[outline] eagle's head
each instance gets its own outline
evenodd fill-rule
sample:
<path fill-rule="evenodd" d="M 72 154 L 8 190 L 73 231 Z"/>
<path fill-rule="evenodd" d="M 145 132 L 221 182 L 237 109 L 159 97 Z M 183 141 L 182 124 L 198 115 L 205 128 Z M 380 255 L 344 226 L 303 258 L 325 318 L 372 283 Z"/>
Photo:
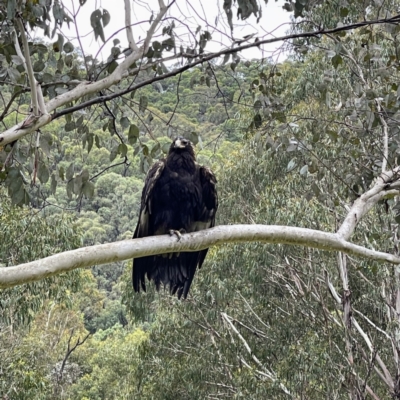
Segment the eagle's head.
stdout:
<path fill-rule="evenodd" d="M 175 138 L 170 147 L 169 154 L 176 153 L 180 153 L 187 152 L 191 154 L 193 158 L 195 158 L 195 154 L 193 145 L 191 141 L 182 137 L 179 137 Z"/>

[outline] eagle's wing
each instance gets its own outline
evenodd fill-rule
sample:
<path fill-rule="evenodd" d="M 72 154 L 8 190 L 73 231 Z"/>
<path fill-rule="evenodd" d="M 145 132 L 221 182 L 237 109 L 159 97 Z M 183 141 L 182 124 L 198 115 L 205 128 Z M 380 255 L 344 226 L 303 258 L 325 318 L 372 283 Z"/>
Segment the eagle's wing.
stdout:
<path fill-rule="evenodd" d="M 212 171 L 208 167 L 202 166 L 200 169 L 200 180 L 202 187 L 203 208 L 200 216 L 200 220 L 199 229 L 195 230 L 207 229 L 213 227 L 215 224 L 215 217 L 218 206 L 218 199 L 216 187 L 217 180 L 215 176 Z M 198 268 L 201 268 L 208 251 L 208 249 L 205 249 L 199 252 L 198 261 Z"/>
<path fill-rule="evenodd" d="M 149 216 L 152 212 L 152 195 L 155 187 L 164 169 L 165 165 L 165 158 L 155 163 L 150 169 L 146 177 L 145 183 L 142 194 L 141 200 L 141 204 L 138 221 L 135 232 L 133 237 L 136 238 L 145 237 L 153 234 L 149 226 Z"/>
<path fill-rule="evenodd" d="M 218 198 L 216 189 L 216 185 L 217 181 L 215 176 L 211 170 L 207 167 L 203 166 L 200 169 L 200 179 L 202 187 L 203 209 L 201 217 L 201 220 L 207 223 L 207 228 L 213 227 L 215 224 L 215 216 L 218 206 Z"/>
<path fill-rule="evenodd" d="M 139 238 L 153 235 L 152 228 L 149 223 L 150 217 L 152 210 L 152 195 L 155 187 L 165 167 L 165 158 L 155 163 L 148 172 L 142 194 L 141 203 L 137 226 L 134 233 L 133 238 Z M 132 274 L 133 287 L 137 293 L 140 289 L 140 285 L 145 292 L 145 275 L 147 271 L 146 263 L 134 262 Z"/>

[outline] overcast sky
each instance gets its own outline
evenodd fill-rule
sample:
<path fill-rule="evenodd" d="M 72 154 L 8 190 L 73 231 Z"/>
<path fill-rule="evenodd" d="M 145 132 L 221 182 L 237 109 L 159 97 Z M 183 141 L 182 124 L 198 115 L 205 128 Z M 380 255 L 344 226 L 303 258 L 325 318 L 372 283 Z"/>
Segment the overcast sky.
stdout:
<path fill-rule="evenodd" d="M 118 38 L 122 49 L 128 47 L 125 29 L 124 0 L 89 0 L 80 8 L 78 0 L 64 0 L 64 4 L 71 13 L 78 11 L 77 22 L 78 30 L 85 53 L 95 55 L 100 51 L 98 58 L 106 59 L 110 53 L 110 49 L 113 44 L 113 39 Z M 212 42 L 207 44 L 206 51 L 215 51 L 227 46 L 229 42 L 230 30 L 224 13 L 218 13 L 223 8 L 217 6 L 218 2 L 210 0 L 177 0 L 170 9 L 168 15 L 170 21 L 175 20 L 175 34 L 181 38 L 185 43 L 193 42 L 193 37 L 187 36 L 188 28 L 194 32 L 199 25 L 212 34 Z M 234 39 L 240 39 L 246 35 L 253 34 L 261 39 L 283 36 L 289 28 L 290 14 L 282 9 L 282 2 L 270 1 L 266 7 L 262 0 L 263 12 L 262 17 L 258 24 L 254 15 L 245 21 L 239 21 L 236 16 L 236 8 L 234 12 Z M 132 23 L 136 24 L 133 28 L 134 39 L 138 42 L 143 39 L 149 26 L 149 21 L 152 14 L 156 15 L 158 8 L 158 0 L 143 1 L 135 0 L 132 3 Z M 106 9 L 111 15 L 110 23 L 105 27 L 106 45 L 99 39 L 95 41 L 90 24 L 90 14 L 97 9 Z M 242 53 L 245 58 L 259 58 L 272 56 L 277 61 L 282 61 L 285 56 L 275 51 L 282 43 L 277 43 L 265 46 L 262 50 L 255 48 Z M 75 46 L 79 46 L 74 25 L 69 30 L 63 27 L 63 32 L 67 34 Z"/>

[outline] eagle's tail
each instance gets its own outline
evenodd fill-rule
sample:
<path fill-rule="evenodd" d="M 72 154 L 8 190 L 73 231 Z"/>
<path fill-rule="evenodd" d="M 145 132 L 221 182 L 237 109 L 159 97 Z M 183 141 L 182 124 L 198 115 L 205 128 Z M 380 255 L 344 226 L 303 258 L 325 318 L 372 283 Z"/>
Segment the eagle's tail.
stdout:
<path fill-rule="evenodd" d="M 201 265 L 204 260 L 207 250 L 203 250 L 199 252 L 184 252 L 145 257 L 134 259 L 132 279 L 134 290 L 139 293 L 140 289 L 146 292 L 145 275 L 150 280 L 154 281 L 157 290 L 159 290 L 161 285 L 168 286 L 171 294 L 177 294 L 178 298 L 182 298 L 186 299 L 197 267 L 201 268 Z"/>

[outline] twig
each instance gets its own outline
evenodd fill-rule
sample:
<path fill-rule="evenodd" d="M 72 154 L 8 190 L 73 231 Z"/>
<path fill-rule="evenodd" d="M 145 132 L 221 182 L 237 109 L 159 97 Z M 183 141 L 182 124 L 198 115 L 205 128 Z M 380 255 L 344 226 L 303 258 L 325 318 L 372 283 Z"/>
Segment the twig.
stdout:
<path fill-rule="evenodd" d="M 176 102 L 174 109 L 171 116 L 168 121 L 166 125 L 169 126 L 175 114 L 177 108 L 180 101 L 179 92 L 179 88 L 181 80 L 182 74 L 180 74 L 179 77 L 177 85 L 176 94 L 177 99 Z"/>
<path fill-rule="evenodd" d="M 31 91 L 31 99 L 33 112 L 34 116 L 39 116 L 39 108 L 37 92 L 37 83 L 35 78 L 31 61 L 28 42 L 25 33 L 25 29 L 21 19 L 17 17 L 15 20 L 20 32 L 23 48 L 24 55 L 23 56 L 19 47 L 18 38 L 15 33 L 15 48 L 20 58 L 22 58 L 29 80 Z"/>
<path fill-rule="evenodd" d="M 387 168 L 388 158 L 389 147 L 388 142 L 389 142 L 388 137 L 388 125 L 385 119 L 382 114 L 381 99 L 377 98 L 375 101 L 377 107 L 378 113 L 379 118 L 382 126 L 383 140 L 383 148 L 382 169 L 382 173 L 385 173 Z"/>
<path fill-rule="evenodd" d="M 68 342 L 66 354 L 65 355 L 58 375 L 57 380 L 59 382 L 62 380 L 64 368 L 69 357 L 75 349 L 79 346 L 83 345 L 88 338 L 91 334 L 89 333 L 85 336 L 83 340 L 81 341 L 79 337 L 78 338 L 74 346 L 71 347 L 71 343 L 73 334 L 74 333 L 74 329 L 72 329 L 70 335 Z"/>

